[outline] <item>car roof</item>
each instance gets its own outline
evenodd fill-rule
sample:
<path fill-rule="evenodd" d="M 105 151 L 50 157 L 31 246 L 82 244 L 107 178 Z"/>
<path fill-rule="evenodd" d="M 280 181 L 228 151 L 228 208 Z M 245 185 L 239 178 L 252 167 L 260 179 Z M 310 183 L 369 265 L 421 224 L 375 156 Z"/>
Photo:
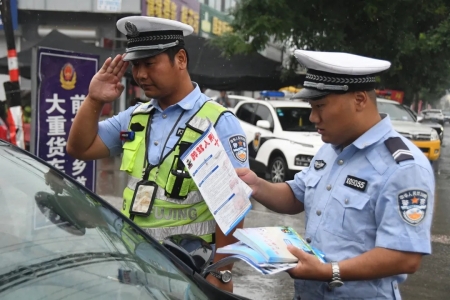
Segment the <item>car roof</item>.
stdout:
<path fill-rule="evenodd" d="M 228 98 L 238 99 L 247 100 L 257 100 L 251 97 L 238 95 L 237 95 L 228 95 Z"/>
<path fill-rule="evenodd" d="M 257 100 L 251 97 L 238 95 L 228 95 L 228 98 L 232 99 L 245 100 Z M 211 97 L 211 99 L 215 100 L 219 98 L 219 96 L 215 96 Z"/>
<path fill-rule="evenodd" d="M 301 107 L 310 108 L 310 107 L 309 103 L 303 101 L 275 100 L 246 100 L 245 103 L 266 103 L 270 105 L 275 108 L 280 107 Z"/>
<path fill-rule="evenodd" d="M 400 103 L 396 101 L 387 99 L 379 98 L 377 98 L 377 102 L 388 103 L 400 105 Z"/>

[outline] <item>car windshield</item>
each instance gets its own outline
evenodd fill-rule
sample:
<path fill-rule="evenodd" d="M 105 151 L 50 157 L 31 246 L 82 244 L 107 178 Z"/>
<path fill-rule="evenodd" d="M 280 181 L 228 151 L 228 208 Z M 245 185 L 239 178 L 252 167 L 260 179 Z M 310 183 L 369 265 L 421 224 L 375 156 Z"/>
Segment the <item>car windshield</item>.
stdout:
<path fill-rule="evenodd" d="M 309 121 L 309 117 L 311 112 L 311 108 L 305 107 L 279 107 L 275 108 L 277 116 L 280 122 L 283 131 L 291 131 L 295 132 L 302 131 L 315 131 L 315 125 Z"/>
<path fill-rule="evenodd" d="M 391 120 L 396 121 L 402 121 L 415 122 L 415 121 L 409 112 L 401 105 L 385 102 L 378 102 L 377 104 L 379 113 L 383 113 L 388 114 Z"/>
<path fill-rule="evenodd" d="M 192 271 L 170 255 L 154 240 L 138 232 L 133 225 L 91 193 L 73 181 L 69 180 L 26 153 L 0 141 L 0 209 L 0 298 L 17 300 L 26 299 L 208 299 L 199 286 L 199 280 L 192 276 Z"/>

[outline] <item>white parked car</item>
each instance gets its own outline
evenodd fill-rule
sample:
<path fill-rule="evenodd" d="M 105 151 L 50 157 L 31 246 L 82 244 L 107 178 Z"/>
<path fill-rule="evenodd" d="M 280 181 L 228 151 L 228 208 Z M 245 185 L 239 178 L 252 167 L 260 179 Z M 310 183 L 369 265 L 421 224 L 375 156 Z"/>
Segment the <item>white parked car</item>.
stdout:
<path fill-rule="evenodd" d="M 312 159 L 319 149 L 323 144 L 321 137 L 317 132 L 314 125 L 309 120 L 311 109 L 309 104 L 304 102 L 284 101 L 243 100 L 238 103 L 234 109 L 235 114 L 240 121 L 241 125 L 245 132 L 248 143 L 250 164 L 251 169 L 260 175 L 268 173 L 272 182 L 282 182 L 292 178 L 296 173 L 309 166 Z"/>
<path fill-rule="evenodd" d="M 444 125 L 445 117 L 441 109 L 429 109 L 425 110 L 422 110 L 421 112 L 421 116 L 422 116 L 424 120 L 431 120 L 438 123 L 442 125 Z"/>
<path fill-rule="evenodd" d="M 233 109 L 240 101 L 249 100 L 255 100 L 255 99 L 250 97 L 237 95 L 228 95 L 228 96 L 230 103 L 230 107 L 227 108 L 233 111 Z M 217 99 L 221 96 L 215 96 L 211 98 L 213 101 L 217 101 Z"/>
<path fill-rule="evenodd" d="M 430 161 L 434 161 L 439 158 L 441 145 L 440 137 L 437 131 L 429 126 L 416 122 L 412 114 L 402 105 L 395 101 L 383 99 L 377 99 L 378 111 L 389 115 L 393 126 L 395 130 L 413 142 L 427 157 Z"/>

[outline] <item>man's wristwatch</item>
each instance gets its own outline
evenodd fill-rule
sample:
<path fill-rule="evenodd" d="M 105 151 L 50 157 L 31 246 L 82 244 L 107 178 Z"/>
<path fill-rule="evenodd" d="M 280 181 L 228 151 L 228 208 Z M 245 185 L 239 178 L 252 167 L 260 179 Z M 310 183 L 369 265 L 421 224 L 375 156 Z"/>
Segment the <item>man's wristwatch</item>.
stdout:
<path fill-rule="evenodd" d="M 232 279 L 232 275 L 231 271 L 227 270 L 223 271 L 210 271 L 210 274 L 215 277 L 222 281 L 224 283 L 229 283 Z"/>
<path fill-rule="evenodd" d="M 333 262 L 331 263 L 332 269 L 332 278 L 330 282 L 328 283 L 328 287 L 331 289 L 335 288 L 340 287 L 345 284 L 343 282 L 341 279 L 340 274 L 340 270 L 339 266 L 337 262 Z"/>

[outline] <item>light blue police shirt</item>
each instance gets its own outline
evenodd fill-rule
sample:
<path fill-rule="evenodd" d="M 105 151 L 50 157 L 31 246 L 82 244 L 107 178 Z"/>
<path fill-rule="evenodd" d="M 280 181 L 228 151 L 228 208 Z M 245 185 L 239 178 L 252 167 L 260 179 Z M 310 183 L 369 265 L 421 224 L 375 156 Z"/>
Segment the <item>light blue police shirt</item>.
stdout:
<path fill-rule="evenodd" d="M 178 103 L 162 110 L 156 100 L 151 100 L 149 105 L 153 105 L 156 109 L 151 126 L 150 139 L 148 157 L 150 164 L 155 165 L 159 163 L 165 142 L 171 130 L 174 126 L 182 112 L 185 111 L 183 115 L 170 136 L 164 149 L 163 158 L 174 147 L 179 138 L 176 134 L 178 128 L 185 128 L 187 123 L 191 118 L 209 98 L 201 92 L 197 84 L 193 82 L 194 90 Z M 248 148 L 245 139 L 245 134 L 236 117 L 230 112 L 226 112 L 220 118 L 215 127 L 220 140 L 235 168 L 249 166 L 248 159 Z M 122 151 L 122 147 L 123 143 L 120 139 L 120 131 L 127 131 L 131 119 L 131 115 L 137 106 L 131 107 L 115 116 L 106 120 L 99 122 L 98 135 L 110 151 L 111 156 L 119 155 Z M 244 147 L 247 155 L 241 158 L 242 152 L 238 151 L 233 151 L 233 141 L 236 137 L 245 143 Z"/>
<path fill-rule="evenodd" d="M 306 220 L 305 238 L 311 240 L 311 244 L 324 252 L 328 262 L 341 261 L 358 256 L 376 247 L 427 254 L 431 253 L 430 229 L 432 221 L 435 187 L 434 176 L 430 163 L 420 149 L 393 129 L 389 117 L 386 117 L 342 151 L 327 143 L 319 150 L 308 168 L 297 174 L 293 180 L 287 182 L 297 199 L 304 203 Z M 404 274 L 376 280 L 364 281 L 348 281 L 341 287 L 329 290 L 326 282 L 296 280 L 296 293 L 302 300 L 317 299 L 401 299 L 398 285 L 408 277 Z M 391 154 L 384 142 L 391 137 L 400 137 L 409 150 L 414 159 L 404 160 L 397 163 L 395 159 L 400 153 Z"/>

